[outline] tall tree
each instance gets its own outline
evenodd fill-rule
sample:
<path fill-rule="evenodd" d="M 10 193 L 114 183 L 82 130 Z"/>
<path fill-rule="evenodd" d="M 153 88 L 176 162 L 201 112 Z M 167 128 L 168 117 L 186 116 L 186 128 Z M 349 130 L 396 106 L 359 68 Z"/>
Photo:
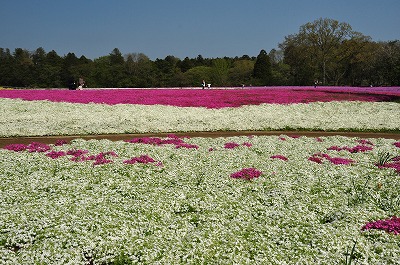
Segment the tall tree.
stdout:
<path fill-rule="evenodd" d="M 212 78 L 211 82 L 216 86 L 227 86 L 228 84 L 228 74 L 230 66 L 229 61 L 225 58 L 222 59 L 218 58 L 214 60 L 213 59 L 213 64 L 211 70 L 211 78 Z"/>
<path fill-rule="evenodd" d="M 271 83 L 271 64 L 270 59 L 266 51 L 265 50 L 261 50 L 258 56 L 254 65 L 253 76 L 255 80 L 255 84 L 258 85 L 270 85 Z"/>
<path fill-rule="evenodd" d="M 321 18 L 311 22 L 307 23 L 301 26 L 298 34 L 288 36 L 280 46 L 284 50 L 285 60 L 291 67 L 293 66 L 297 73 L 302 72 L 309 77 L 303 80 L 307 82 L 313 77 L 319 79 L 324 84 L 331 83 L 333 84 L 338 82 L 338 77 L 343 77 L 343 72 L 340 73 L 340 68 L 343 68 L 343 63 L 349 54 L 343 52 L 343 43 L 348 40 L 354 40 L 357 38 L 362 38 L 362 34 L 354 31 L 348 23 L 326 18 Z M 304 73 L 304 69 L 308 70 Z"/>

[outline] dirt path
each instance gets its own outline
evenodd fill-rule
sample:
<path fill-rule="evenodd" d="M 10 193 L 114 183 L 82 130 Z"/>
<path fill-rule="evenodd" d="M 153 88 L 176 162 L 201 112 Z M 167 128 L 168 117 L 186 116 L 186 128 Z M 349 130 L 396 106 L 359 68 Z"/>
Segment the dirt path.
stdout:
<path fill-rule="evenodd" d="M 210 137 L 214 138 L 219 137 L 227 137 L 249 135 L 277 135 L 300 136 L 315 137 L 341 135 L 349 137 L 368 138 L 384 138 L 400 140 L 400 133 L 379 133 L 365 132 L 367 133 L 359 132 L 334 132 L 312 131 L 220 131 L 216 132 L 193 132 L 173 133 L 178 136 L 201 137 Z M 28 144 L 32 142 L 38 142 L 50 144 L 54 144 L 58 140 L 63 140 L 70 141 L 79 138 L 87 140 L 94 139 L 100 140 L 101 139 L 108 139 L 114 141 L 125 140 L 129 140 L 136 137 L 166 137 L 169 133 L 145 133 L 141 134 L 118 134 L 96 135 L 84 135 L 62 136 L 47 136 L 0 138 L 0 149 L 9 144 Z"/>

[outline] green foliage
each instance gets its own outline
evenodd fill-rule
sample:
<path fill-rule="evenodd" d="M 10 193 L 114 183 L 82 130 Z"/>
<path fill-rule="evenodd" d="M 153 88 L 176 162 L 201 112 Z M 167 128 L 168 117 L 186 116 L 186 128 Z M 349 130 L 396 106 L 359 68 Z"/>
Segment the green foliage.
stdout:
<path fill-rule="evenodd" d="M 272 74 L 271 71 L 271 64 L 270 59 L 266 51 L 262 49 L 257 57 L 254 67 L 253 74 L 253 78 L 254 76 L 256 83 L 254 84 L 259 85 L 271 85 Z"/>

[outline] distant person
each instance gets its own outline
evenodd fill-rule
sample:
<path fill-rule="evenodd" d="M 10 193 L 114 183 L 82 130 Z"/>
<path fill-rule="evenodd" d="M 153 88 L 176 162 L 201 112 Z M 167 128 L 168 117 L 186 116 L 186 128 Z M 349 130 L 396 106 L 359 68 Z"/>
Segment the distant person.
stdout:
<path fill-rule="evenodd" d="M 318 80 L 314 80 L 314 88 L 316 88 L 319 82 Z"/>
<path fill-rule="evenodd" d="M 84 82 L 83 78 L 79 78 L 79 82 L 77 83 L 79 83 L 78 90 L 82 90 L 85 86 L 85 80 Z"/>
<path fill-rule="evenodd" d="M 202 82 L 202 89 L 204 89 L 206 85 L 206 83 L 204 79 Z"/>
<path fill-rule="evenodd" d="M 207 85 L 207 86 L 210 90 L 211 85 L 209 82 Z"/>

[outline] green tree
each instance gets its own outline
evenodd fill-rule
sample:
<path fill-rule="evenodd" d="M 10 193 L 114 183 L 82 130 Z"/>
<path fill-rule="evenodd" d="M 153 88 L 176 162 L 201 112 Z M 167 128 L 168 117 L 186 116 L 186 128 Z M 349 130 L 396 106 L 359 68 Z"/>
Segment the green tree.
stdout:
<path fill-rule="evenodd" d="M 355 56 L 355 50 L 348 49 L 353 45 L 345 46 L 342 44 L 350 40 L 356 41 L 366 38 L 360 33 L 353 31 L 350 25 L 347 23 L 325 18 L 321 18 L 311 22 L 307 23 L 301 26 L 298 34 L 286 36 L 284 41 L 280 46 L 284 53 L 285 57 L 284 62 L 291 66 L 291 72 L 294 77 L 295 82 L 302 84 L 311 83 L 311 79 L 319 79 L 324 84 L 337 84 L 345 75 L 347 67 L 343 64 L 350 62 L 348 59 Z"/>
<path fill-rule="evenodd" d="M 14 79 L 13 70 L 14 59 L 9 49 L 0 48 L 0 85 L 12 85 L 13 79 Z"/>
<path fill-rule="evenodd" d="M 272 76 L 271 71 L 271 64 L 270 59 L 266 51 L 265 50 L 261 50 L 258 56 L 254 65 L 253 75 L 255 83 L 255 85 L 270 85 L 271 83 Z"/>
<path fill-rule="evenodd" d="M 232 86 L 236 86 L 249 85 L 251 84 L 252 77 L 254 66 L 254 62 L 249 59 L 239 59 L 241 60 L 237 60 L 233 63 L 233 67 L 229 69 L 229 73 L 228 74 L 229 80 Z"/>
<path fill-rule="evenodd" d="M 184 76 L 186 81 L 185 86 L 189 86 L 200 87 L 201 85 L 202 80 L 211 80 L 211 75 L 212 71 L 211 67 L 205 66 L 196 66 L 184 73 Z"/>
<path fill-rule="evenodd" d="M 24 87 L 28 87 L 32 85 L 33 83 L 33 77 L 32 73 L 33 67 L 33 62 L 29 51 L 21 48 L 16 48 L 13 54 L 14 60 L 13 67 L 13 71 L 14 75 L 13 78 L 14 78 L 13 82 L 12 82 L 14 86 Z"/>
<path fill-rule="evenodd" d="M 210 82 L 215 86 L 227 86 L 228 84 L 228 75 L 230 67 L 230 64 L 228 60 L 224 58 L 225 59 L 216 58 L 218 59 L 213 60 L 212 66 L 211 69 L 211 78 Z"/>

